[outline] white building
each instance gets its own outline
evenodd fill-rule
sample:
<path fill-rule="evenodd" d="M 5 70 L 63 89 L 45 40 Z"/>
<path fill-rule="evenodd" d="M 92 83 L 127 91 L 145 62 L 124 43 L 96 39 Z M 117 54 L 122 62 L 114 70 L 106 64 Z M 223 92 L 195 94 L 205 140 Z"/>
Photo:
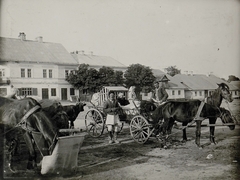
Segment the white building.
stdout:
<path fill-rule="evenodd" d="M 69 96 L 78 94 L 78 91 L 73 88 L 65 79 L 66 73 L 77 68 L 78 63 L 67 51 L 62 45 L 58 43 L 54 43 L 44 42 L 42 37 L 38 37 L 35 41 L 30 40 L 26 40 L 26 36 L 24 33 L 20 33 L 18 39 L 0 37 L 0 95 L 4 96 L 8 94 L 10 90 L 10 85 L 13 85 L 14 87 L 19 89 L 19 95 L 23 95 L 32 96 L 36 98 L 43 99 L 52 99 L 67 100 L 71 97 Z"/>

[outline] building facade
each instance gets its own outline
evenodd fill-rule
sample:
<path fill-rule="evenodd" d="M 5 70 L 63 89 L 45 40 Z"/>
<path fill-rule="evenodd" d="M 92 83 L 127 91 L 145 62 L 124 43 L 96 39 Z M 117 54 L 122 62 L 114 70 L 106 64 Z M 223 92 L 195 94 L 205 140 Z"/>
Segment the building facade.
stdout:
<path fill-rule="evenodd" d="M 26 35 L 21 32 L 18 39 L 0 37 L 0 67 L 1 71 L 0 75 L 2 80 L 0 84 L 0 92 L 2 96 L 6 96 L 11 90 L 11 85 L 18 89 L 18 96 L 28 96 L 33 97 L 37 99 L 48 99 L 67 100 L 71 97 L 69 96 L 78 94 L 78 91 L 73 88 L 65 79 L 66 75 L 66 72 L 76 69 L 78 64 L 75 60 L 66 50 L 61 44 L 44 42 L 41 36 L 34 41 L 26 40 Z"/>

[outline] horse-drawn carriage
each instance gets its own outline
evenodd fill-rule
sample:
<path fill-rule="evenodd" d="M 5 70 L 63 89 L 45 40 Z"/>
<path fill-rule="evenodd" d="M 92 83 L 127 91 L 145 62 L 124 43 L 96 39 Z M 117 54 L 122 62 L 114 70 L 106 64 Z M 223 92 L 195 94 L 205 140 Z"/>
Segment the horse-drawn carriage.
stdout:
<path fill-rule="evenodd" d="M 205 119 L 209 119 L 210 127 L 210 142 L 215 143 L 214 135 L 215 123 L 218 117 L 221 119 L 224 125 L 228 125 L 230 129 L 234 129 L 234 125 L 236 124 L 236 120 L 229 111 L 225 109 L 220 107 L 223 98 L 230 102 L 232 101 L 228 86 L 223 83 L 221 83 L 212 96 L 211 96 L 206 99 L 206 103 L 202 101 L 198 100 L 173 100 L 166 103 L 156 108 L 148 108 L 142 107 L 143 101 L 142 101 L 139 109 L 136 105 L 134 109 L 123 109 L 126 118 L 121 120 L 129 122 L 130 133 L 133 140 L 140 144 L 144 144 L 151 136 L 155 136 L 159 140 L 163 141 L 171 134 L 171 130 L 173 126 L 175 121 L 182 123 L 183 127 L 181 130 L 183 130 L 183 140 L 186 141 L 187 140 L 186 133 L 186 128 L 188 124 L 196 123 L 196 144 L 200 147 L 201 122 Z M 105 124 L 106 116 L 103 111 L 103 107 L 92 105 L 86 114 L 85 119 L 85 123 L 87 131 L 92 137 L 97 137 L 101 136 L 105 128 Z M 122 89 L 120 90 L 111 88 L 107 87 L 109 88 L 105 88 L 103 92 L 100 92 L 100 97 L 107 97 L 106 95 L 109 90 L 115 91 L 115 96 L 122 91 L 126 94 L 127 89 Z M 105 95 L 101 96 L 101 93 Z M 121 128 L 124 126 L 121 124 Z"/>
<path fill-rule="evenodd" d="M 115 95 L 115 99 L 121 92 L 127 99 L 127 94 L 128 90 L 124 87 L 120 86 L 106 86 L 98 93 L 94 94 L 91 103 L 87 112 L 85 116 L 85 121 L 86 129 L 89 135 L 93 137 L 99 137 L 103 134 L 104 130 L 106 127 L 105 123 L 106 119 L 106 115 L 103 111 L 103 102 L 107 100 L 109 91 L 113 91 Z M 124 122 L 130 122 L 133 116 L 139 114 L 139 109 L 136 107 L 132 108 L 122 108 L 120 113 L 119 111 L 119 116 L 121 124 L 119 126 L 119 132 L 123 130 Z"/>

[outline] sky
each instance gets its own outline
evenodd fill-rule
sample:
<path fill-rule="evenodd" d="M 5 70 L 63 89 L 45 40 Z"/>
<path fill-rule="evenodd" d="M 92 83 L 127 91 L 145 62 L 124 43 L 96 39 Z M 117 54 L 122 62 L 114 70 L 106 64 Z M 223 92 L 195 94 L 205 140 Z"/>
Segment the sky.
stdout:
<path fill-rule="evenodd" d="M 227 80 L 229 75 L 240 77 L 240 0 L 40 0 L 1 0 L 1 17 L 0 37 L 18 38 L 19 32 L 25 32 L 27 40 L 34 40 L 39 36 L 43 36 L 43 41 L 48 42 L 60 43 L 65 47 L 68 52 L 85 50 L 86 55 L 92 51 L 95 55 L 112 57 L 123 64 L 127 66 L 138 63 L 148 66 L 153 69 L 158 69 L 162 70 L 170 66 L 176 66 L 183 74 L 187 71 L 193 71 L 194 74 L 206 74 L 211 73 Z"/>

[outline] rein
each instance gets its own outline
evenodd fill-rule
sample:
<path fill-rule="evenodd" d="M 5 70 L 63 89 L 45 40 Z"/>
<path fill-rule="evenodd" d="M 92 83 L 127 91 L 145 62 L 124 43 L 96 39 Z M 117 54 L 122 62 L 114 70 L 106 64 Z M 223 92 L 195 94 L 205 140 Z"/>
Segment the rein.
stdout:
<path fill-rule="evenodd" d="M 21 121 L 12 128 L 7 131 L 6 132 L 1 134 L 2 135 L 6 134 L 14 129 L 18 127 L 20 127 L 25 130 L 30 132 L 35 129 L 32 128 L 32 130 L 29 130 L 27 127 L 27 121 L 26 123 L 27 118 L 31 115 L 36 111 L 41 108 L 41 107 L 37 105 L 37 106 L 34 107 L 27 112 L 21 119 Z"/>

